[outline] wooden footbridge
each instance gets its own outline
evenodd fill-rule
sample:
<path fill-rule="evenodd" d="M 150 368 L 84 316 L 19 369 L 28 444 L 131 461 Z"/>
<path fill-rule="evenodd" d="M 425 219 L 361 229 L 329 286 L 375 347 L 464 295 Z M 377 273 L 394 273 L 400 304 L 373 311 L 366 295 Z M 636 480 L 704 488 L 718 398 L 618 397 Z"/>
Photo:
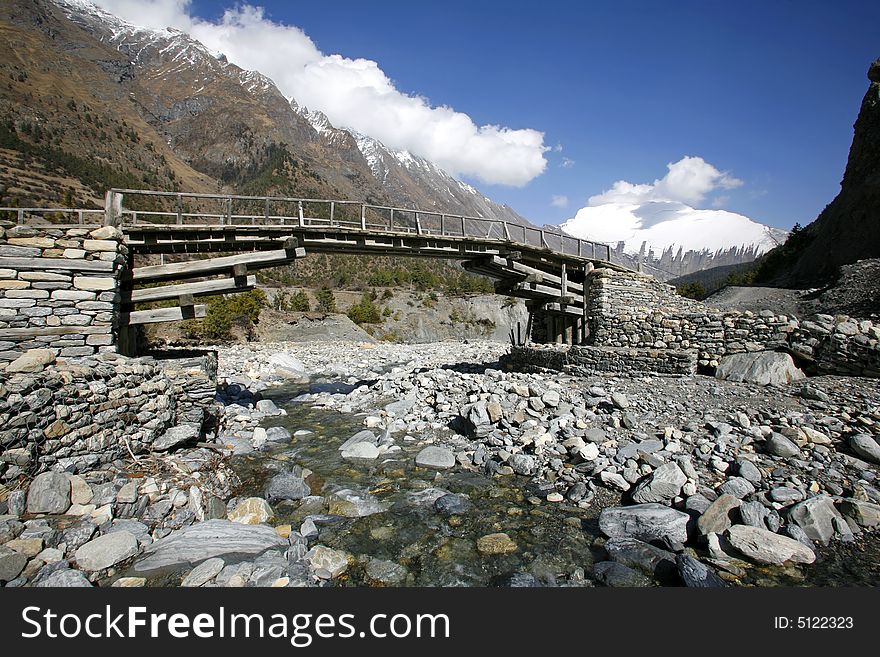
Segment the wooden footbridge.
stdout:
<path fill-rule="evenodd" d="M 62 208 L 16 209 L 22 222 L 25 216 L 74 213 L 79 223 L 101 222 L 122 229 L 131 259 L 123 280 L 121 332 L 132 325 L 204 317 L 205 306 L 195 302 L 199 296 L 247 291 L 257 285 L 253 271 L 292 263 L 310 253 L 342 253 L 406 257 L 427 257 L 459 260 L 466 270 L 493 278 L 498 293 L 525 299 L 531 315 L 524 336 L 543 342 L 582 343 L 588 336 L 587 273 L 596 267 L 624 268 L 611 262 L 611 249 L 604 244 L 573 238 L 556 229 L 540 228 L 491 219 L 336 200 L 222 195 L 117 189 L 108 192 L 104 211 Z M 135 256 L 150 254 L 176 255 L 174 262 L 135 267 Z M 134 311 L 134 304 L 177 299 L 176 307 Z M 194 258 L 180 259 L 182 254 L 193 254 Z"/>

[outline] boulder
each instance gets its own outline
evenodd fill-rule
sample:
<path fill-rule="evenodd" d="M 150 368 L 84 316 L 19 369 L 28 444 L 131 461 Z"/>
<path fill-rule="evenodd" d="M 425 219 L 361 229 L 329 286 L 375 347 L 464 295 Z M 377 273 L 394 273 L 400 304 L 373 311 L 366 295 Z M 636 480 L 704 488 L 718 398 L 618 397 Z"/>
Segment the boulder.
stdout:
<path fill-rule="evenodd" d="M 603 510 L 599 518 L 599 529 L 611 538 L 622 537 L 631 537 L 646 541 L 669 539 L 684 544 L 687 540 L 687 526 L 690 516 L 687 514 L 657 503 L 647 503 L 624 507 L 610 507 Z"/>
<path fill-rule="evenodd" d="M 338 449 L 341 453 L 355 445 L 362 442 L 374 445 L 374 446 L 378 445 L 378 438 L 372 431 L 364 430 L 353 435 L 349 439 L 342 443 Z"/>
<path fill-rule="evenodd" d="M 725 582 L 718 577 L 713 570 L 695 558 L 687 554 L 682 553 L 676 556 L 676 563 L 680 577 L 687 587 L 706 588 L 725 587 L 729 586 Z"/>
<path fill-rule="evenodd" d="M 640 540 L 627 537 L 618 537 L 607 540 L 605 547 L 610 559 L 615 562 L 640 571 L 649 577 L 669 583 L 676 571 L 675 554 L 667 550 L 662 549 Z"/>
<path fill-rule="evenodd" d="M 216 577 L 225 566 L 224 559 L 217 557 L 213 557 L 196 566 L 182 581 L 180 587 L 199 587 Z"/>
<path fill-rule="evenodd" d="M 852 450 L 860 457 L 871 462 L 880 464 L 880 445 L 870 434 L 854 434 L 849 440 L 849 444 Z"/>
<path fill-rule="evenodd" d="M 5 545 L 0 545 L 0 581 L 7 582 L 15 579 L 21 573 L 28 561 L 28 556 L 16 551 Z"/>
<path fill-rule="evenodd" d="M 835 522 L 845 522 L 842 516 L 835 506 L 831 498 L 825 495 L 818 495 L 790 507 L 788 516 L 789 521 L 800 527 L 809 539 L 819 542 L 824 545 L 828 544 L 835 534 Z"/>
<path fill-rule="evenodd" d="M 33 587 L 59 588 L 92 587 L 92 585 L 83 573 L 77 570 L 63 568 L 52 572 L 35 583 Z"/>
<path fill-rule="evenodd" d="M 632 500 L 638 503 L 647 503 L 668 501 L 678 495 L 688 479 L 676 463 L 669 462 L 661 466 L 641 481 L 632 492 Z"/>
<path fill-rule="evenodd" d="M 264 499 L 255 497 L 243 499 L 232 511 L 228 512 L 227 518 L 236 523 L 247 525 L 255 525 L 267 522 L 274 517 L 274 513 L 270 505 Z"/>
<path fill-rule="evenodd" d="M 636 587 L 646 587 L 653 586 L 654 582 L 643 574 L 622 564 L 611 561 L 604 561 L 595 564 L 593 574 L 598 581 L 606 586 L 611 587 L 631 588 Z"/>
<path fill-rule="evenodd" d="M 343 459 L 355 459 L 374 460 L 379 457 L 380 452 L 378 446 L 370 442 L 357 442 L 340 451 Z"/>
<path fill-rule="evenodd" d="M 55 362 L 56 357 L 54 351 L 49 349 L 30 349 L 7 365 L 5 370 L 7 374 L 18 373 L 34 373 L 42 371 L 46 366 Z"/>
<path fill-rule="evenodd" d="M 733 547 L 747 557 L 761 564 L 781 565 L 787 561 L 809 564 L 815 561 L 816 555 L 811 549 L 798 541 L 760 528 L 744 525 L 734 525 L 728 531 L 728 538 Z"/>
<path fill-rule="evenodd" d="M 146 574 L 163 570 L 194 566 L 209 559 L 217 557 L 230 561 L 254 558 L 270 550 L 282 551 L 288 549 L 288 541 L 280 537 L 273 528 L 266 525 L 246 525 L 226 520 L 208 520 L 173 532 L 164 538 L 158 540 L 146 548 L 141 558 L 135 561 L 132 568 L 137 573 Z"/>
<path fill-rule="evenodd" d="M 196 441 L 200 434 L 200 430 L 198 426 L 191 424 L 182 424 L 170 428 L 166 431 L 151 444 L 154 451 L 165 451 L 186 443 Z"/>
<path fill-rule="evenodd" d="M 731 512 L 740 507 L 741 503 L 740 499 L 730 494 L 722 494 L 713 502 L 709 506 L 697 521 L 697 528 L 700 534 L 705 536 L 710 533 L 721 534 L 732 526 Z"/>
<path fill-rule="evenodd" d="M 868 502 L 851 499 L 847 499 L 840 503 L 840 510 L 845 516 L 855 521 L 859 526 L 866 527 L 874 527 L 880 525 L 880 505 Z"/>
<path fill-rule="evenodd" d="M 726 355 L 720 360 L 716 373 L 716 378 L 737 382 L 755 383 L 761 385 L 786 385 L 805 378 L 803 371 L 796 367 L 790 354 L 777 352 L 754 352 Z"/>
<path fill-rule="evenodd" d="M 795 457 L 800 455 L 800 451 L 797 445 L 785 436 L 775 432 L 765 441 L 765 448 L 768 453 L 777 456 L 785 458 Z"/>
<path fill-rule="evenodd" d="M 321 545 L 317 545 L 306 553 L 305 558 L 311 568 L 317 576 L 323 579 L 330 579 L 335 578 L 342 574 L 347 570 L 349 562 L 349 555 L 344 552 Z"/>
<path fill-rule="evenodd" d="M 42 473 L 31 482 L 27 497 L 27 512 L 34 513 L 63 514 L 70 506 L 71 487 L 69 479 L 66 475 L 50 471 Z"/>
<path fill-rule="evenodd" d="M 299 500 L 312 494 L 309 486 L 302 477 L 291 473 L 281 473 L 271 478 L 265 488 L 264 495 L 270 504 L 281 500 Z"/>
<path fill-rule="evenodd" d="M 446 448 L 437 446 L 427 446 L 420 451 L 416 457 L 415 461 L 417 466 L 422 467 L 438 469 L 449 469 L 455 466 L 456 461 L 454 453 L 450 450 Z"/>
<path fill-rule="evenodd" d="M 126 531 L 118 531 L 100 536 L 86 543 L 76 550 L 75 559 L 78 567 L 83 570 L 90 571 L 97 571 L 108 568 L 133 556 L 138 553 L 138 542 L 134 535 Z"/>

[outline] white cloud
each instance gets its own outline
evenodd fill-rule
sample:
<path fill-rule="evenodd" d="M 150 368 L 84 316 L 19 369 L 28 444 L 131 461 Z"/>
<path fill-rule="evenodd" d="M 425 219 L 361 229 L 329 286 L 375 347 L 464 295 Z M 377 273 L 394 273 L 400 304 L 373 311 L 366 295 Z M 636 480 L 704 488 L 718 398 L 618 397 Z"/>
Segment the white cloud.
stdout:
<path fill-rule="evenodd" d="M 349 127 L 378 139 L 393 149 L 404 149 L 432 160 L 453 175 L 472 176 L 490 184 L 522 186 L 542 173 L 548 164 L 543 154 L 551 149 L 544 145 L 542 132 L 528 128 L 516 129 L 495 125 L 477 126 L 468 115 L 446 106 L 432 106 L 426 98 L 401 93 L 375 61 L 323 54 L 301 29 L 271 21 L 260 7 L 242 4 L 226 10 L 220 20 L 212 23 L 193 16 L 190 11 L 190 0 L 96 0 L 96 4 L 137 25 L 154 28 L 174 27 L 190 34 L 210 49 L 225 54 L 230 61 L 248 70 L 256 70 L 271 78 L 285 95 L 293 98 L 302 106 L 323 111 L 334 125 Z"/>
<path fill-rule="evenodd" d="M 562 229 L 573 236 L 614 244 L 623 241 L 627 252 L 638 253 L 643 247 L 654 251 L 658 257 L 664 249 L 705 250 L 713 251 L 735 247 L 751 246 L 761 253 L 776 245 L 776 237 L 771 229 L 743 215 L 719 209 L 730 199 L 720 193 L 712 201 L 713 210 L 693 208 L 715 190 L 727 190 L 742 186 L 743 182 L 730 174 L 719 170 L 699 157 L 685 157 L 677 162 L 668 164 L 667 175 L 651 183 L 637 184 L 622 180 L 615 183 L 610 189 L 590 198 L 587 206 L 578 210 L 575 216 L 562 224 Z"/>
<path fill-rule="evenodd" d="M 575 165 L 576 161 L 570 158 L 564 157 L 563 157 L 561 162 L 560 165 L 562 168 L 571 168 Z"/>
<path fill-rule="evenodd" d="M 568 196 L 562 195 L 553 195 L 551 199 L 551 206 L 559 208 L 564 208 L 568 206 L 569 200 Z"/>
<path fill-rule="evenodd" d="M 641 203 L 649 201 L 672 201 L 691 204 L 699 204 L 708 193 L 718 189 L 731 189 L 742 186 L 743 182 L 727 173 L 719 170 L 699 157 L 686 156 L 677 162 L 667 164 L 668 171 L 666 175 L 650 184 L 635 184 L 622 180 L 615 182 L 611 188 L 589 199 L 589 205 L 597 206 L 609 203 Z"/>

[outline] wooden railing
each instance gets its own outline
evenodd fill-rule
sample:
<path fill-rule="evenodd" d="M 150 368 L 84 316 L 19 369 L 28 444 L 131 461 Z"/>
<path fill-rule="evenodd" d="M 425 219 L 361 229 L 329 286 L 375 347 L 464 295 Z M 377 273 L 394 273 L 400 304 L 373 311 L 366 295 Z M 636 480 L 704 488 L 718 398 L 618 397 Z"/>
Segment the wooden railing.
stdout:
<path fill-rule="evenodd" d="M 550 251 L 555 253 L 587 259 L 611 261 L 611 247 L 607 244 L 579 239 L 566 234 L 557 228 L 540 228 L 494 219 L 341 200 L 187 193 L 126 189 L 114 189 L 108 192 L 104 210 L 67 208 L 0 208 L 0 217 L 14 213 L 18 223 L 26 223 L 29 218 L 38 216 L 58 224 L 58 217 L 76 216 L 76 224 L 105 223 L 122 227 L 138 225 L 290 225 L 306 228 L 335 228 L 389 234 L 401 234 L 497 241 Z"/>

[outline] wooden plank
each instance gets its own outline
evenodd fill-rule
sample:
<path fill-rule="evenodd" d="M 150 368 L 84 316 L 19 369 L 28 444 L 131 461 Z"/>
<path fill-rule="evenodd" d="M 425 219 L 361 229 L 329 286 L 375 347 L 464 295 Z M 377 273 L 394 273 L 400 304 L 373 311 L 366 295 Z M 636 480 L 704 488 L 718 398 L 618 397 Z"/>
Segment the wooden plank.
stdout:
<path fill-rule="evenodd" d="M 150 288 L 136 289 L 132 291 L 130 299 L 132 303 L 139 303 L 179 298 L 179 296 L 189 294 L 195 296 L 201 296 L 229 292 L 247 291 L 256 286 L 256 276 L 246 276 L 244 284 L 239 284 L 236 279 L 230 278 L 179 284 Z"/>
<path fill-rule="evenodd" d="M 562 277 L 523 264 L 518 262 L 507 260 L 499 256 L 494 256 L 493 265 L 510 269 L 527 276 L 529 275 L 540 276 L 544 282 L 553 283 L 561 286 L 562 282 Z M 571 281 L 567 281 L 567 287 L 569 291 L 582 294 L 583 292 L 583 285 Z"/>
<path fill-rule="evenodd" d="M 55 258 L 0 257 L 0 268 L 8 268 L 22 270 L 51 270 L 55 269 L 86 272 L 113 272 L 116 264 L 110 261 L 96 260 L 88 261 L 79 259 Z"/>
<path fill-rule="evenodd" d="M 250 269 L 273 267 L 286 263 L 296 258 L 305 257 L 305 249 L 298 248 L 292 251 L 283 250 L 249 253 L 202 260 L 187 261 L 162 265 L 147 266 L 133 269 L 131 273 L 131 281 L 137 282 L 199 277 L 217 273 L 227 272 L 231 273 L 236 265 L 245 265 Z"/>
<path fill-rule="evenodd" d="M 126 315 L 122 315 L 121 320 L 123 324 L 133 325 L 187 320 L 204 318 L 206 314 L 206 305 L 202 304 L 198 304 L 187 308 L 177 307 L 138 311 L 134 311 Z"/>

